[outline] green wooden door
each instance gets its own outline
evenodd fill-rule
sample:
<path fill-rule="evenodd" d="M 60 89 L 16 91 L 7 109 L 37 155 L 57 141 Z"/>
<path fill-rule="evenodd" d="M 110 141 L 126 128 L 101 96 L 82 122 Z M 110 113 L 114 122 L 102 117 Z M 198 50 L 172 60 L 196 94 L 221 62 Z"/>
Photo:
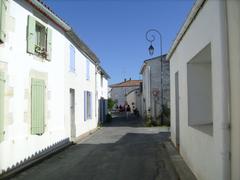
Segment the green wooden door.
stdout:
<path fill-rule="evenodd" d="M 1 42 L 5 42 L 6 36 L 6 11 L 7 9 L 6 0 L 0 0 L 0 40 Z"/>
<path fill-rule="evenodd" d="M 44 133 L 45 112 L 45 84 L 44 80 L 36 79 L 32 79 L 31 96 L 31 133 L 36 135 L 40 135 Z"/>
<path fill-rule="evenodd" d="M 4 135 L 4 98 L 5 82 L 4 73 L 2 72 L 0 72 L 0 143 L 3 139 Z"/>

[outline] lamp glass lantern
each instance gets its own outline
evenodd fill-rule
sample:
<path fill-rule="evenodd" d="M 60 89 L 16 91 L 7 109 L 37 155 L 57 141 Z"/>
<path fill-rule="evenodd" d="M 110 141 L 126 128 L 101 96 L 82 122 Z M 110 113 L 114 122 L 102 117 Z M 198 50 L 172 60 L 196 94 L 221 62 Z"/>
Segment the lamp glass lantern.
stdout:
<path fill-rule="evenodd" d="M 154 47 L 151 45 L 153 44 L 151 44 L 148 49 L 149 50 L 149 54 L 152 56 L 154 53 Z"/>

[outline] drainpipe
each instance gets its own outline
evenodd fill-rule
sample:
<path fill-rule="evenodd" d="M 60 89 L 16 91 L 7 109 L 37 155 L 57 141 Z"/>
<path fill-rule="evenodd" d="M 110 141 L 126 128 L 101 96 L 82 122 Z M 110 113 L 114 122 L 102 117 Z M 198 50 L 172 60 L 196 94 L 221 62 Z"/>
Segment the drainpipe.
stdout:
<path fill-rule="evenodd" d="M 219 2 L 220 26 L 221 37 L 222 37 L 220 41 L 221 49 L 221 56 L 220 60 L 222 65 L 222 78 L 223 80 L 221 89 L 222 88 L 223 89 L 222 93 L 223 101 L 221 102 L 224 102 L 222 108 L 223 113 L 223 117 L 220 128 L 219 135 L 221 139 L 220 143 L 222 144 L 222 148 L 220 144 L 220 146 L 222 151 L 221 153 L 223 166 L 222 167 L 223 179 L 231 179 L 230 160 L 231 157 L 230 152 L 230 99 L 230 91 L 229 70 L 229 52 L 228 48 L 229 48 L 228 40 L 227 11 L 226 0 L 224 1 Z"/>

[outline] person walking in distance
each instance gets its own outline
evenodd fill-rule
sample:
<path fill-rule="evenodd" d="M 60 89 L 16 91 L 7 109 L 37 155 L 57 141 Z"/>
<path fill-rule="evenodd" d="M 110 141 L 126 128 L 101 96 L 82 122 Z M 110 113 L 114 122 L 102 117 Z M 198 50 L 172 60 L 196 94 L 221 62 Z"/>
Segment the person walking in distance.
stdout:
<path fill-rule="evenodd" d="M 126 114 L 127 120 L 131 111 L 131 109 L 129 105 L 128 104 L 126 110 Z"/>

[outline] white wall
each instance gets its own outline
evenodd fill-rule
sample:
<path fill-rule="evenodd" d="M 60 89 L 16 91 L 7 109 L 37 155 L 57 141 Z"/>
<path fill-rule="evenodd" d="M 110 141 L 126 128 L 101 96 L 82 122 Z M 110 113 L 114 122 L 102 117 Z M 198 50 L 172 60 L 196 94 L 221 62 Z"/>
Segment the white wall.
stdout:
<path fill-rule="evenodd" d="M 183 157 L 198 179 L 216 180 L 215 179 L 221 180 L 228 179 L 227 173 L 228 173 L 228 144 L 225 144 L 227 137 L 228 139 L 227 120 L 227 90 L 226 79 L 227 75 L 226 70 L 227 66 L 226 62 L 226 35 L 225 22 L 223 16 L 224 3 L 221 1 L 207 1 L 203 8 L 200 11 L 197 17 L 193 22 L 170 59 L 171 104 L 171 138 L 174 143 L 176 142 L 176 126 L 175 122 L 176 117 L 175 110 L 175 72 L 179 73 L 179 96 L 180 140 L 180 152 Z M 211 57 L 212 59 L 212 109 L 213 131 L 213 135 L 209 135 L 203 131 L 198 129 L 199 126 L 193 127 L 188 125 L 188 96 L 187 73 L 187 63 L 209 43 L 211 43 L 212 53 Z"/>
<path fill-rule="evenodd" d="M 139 89 L 135 89 L 137 90 L 134 90 L 127 95 L 127 102 L 130 106 L 131 108 L 132 113 L 134 109 L 135 108 L 137 108 L 139 112 L 141 109 L 141 98 L 140 94 Z M 133 102 L 134 104 L 133 106 L 132 104 Z M 134 108 L 133 107 L 134 105 Z"/>
<path fill-rule="evenodd" d="M 20 162 L 25 160 L 44 149 L 64 139 L 68 138 L 64 124 L 64 99 L 58 97 L 64 97 L 64 75 L 65 39 L 60 30 L 50 23 L 46 25 L 52 29 L 52 58 L 50 62 L 26 53 L 26 49 L 27 45 L 26 38 L 27 23 L 28 15 L 33 15 L 30 6 L 24 1 L 18 1 L 18 4 L 14 1 L 9 1 L 7 20 L 7 37 L 6 42 L 0 45 L 0 67 L 6 74 L 5 105 L 5 118 L 4 127 L 5 133 L 4 140 L 0 144 L 0 172 Z M 46 126 L 44 134 L 40 136 L 35 135 L 31 135 L 30 127 L 31 121 L 31 110 L 30 106 L 31 96 L 31 77 L 40 77 L 45 79 L 46 83 L 46 109 L 45 120 Z M 44 23 L 39 19 L 36 17 L 40 22 Z"/>
<path fill-rule="evenodd" d="M 98 119 L 95 109 L 96 108 L 97 108 L 95 104 L 97 102 L 96 97 L 96 79 L 95 75 L 96 69 L 95 65 L 91 62 L 90 63 L 90 78 L 88 81 L 86 77 L 87 67 L 86 63 L 90 60 L 86 57 L 72 44 L 75 48 L 75 72 L 70 72 L 69 64 L 70 62 L 69 58 L 70 56 L 70 47 L 71 42 L 66 43 L 66 49 L 67 51 L 65 61 L 65 107 L 66 105 L 64 117 L 65 117 L 66 122 L 66 126 L 70 129 L 68 129 L 69 137 L 71 133 L 70 106 L 70 88 L 75 90 L 75 125 L 73 122 L 74 127 L 77 131 L 74 133 L 77 137 L 97 127 Z M 91 119 L 84 121 L 84 91 L 90 91 L 92 94 L 92 119 Z"/>
<path fill-rule="evenodd" d="M 150 66 L 146 66 L 142 75 L 143 83 L 143 90 L 142 94 L 143 102 L 143 110 L 142 114 L 145 115 L 149 114 L 149 112 L 150 114 L 152 110 L 151 103 L 151 79 L 150 81 L 151 75 L 151 68 Z"/>
<path fill-rule="evenodd" d="M 73 43 L 68 40 L 63 32 L 50 21 L 37 11 L 32 8 L 26 1 L 9 1 L 7 16 L 7 41 L 0 45 L 0 70 L 5 72 L 6 76 L 4 127 L 5 134 L 4 139 L 0 144 L 0 174 L 16 164 L 26 160 L 40 152 L 61 142 L 68 140 L 71 136 L 70 101 L 70 88 L 75 90 L 75 135 L 79 136 L 97 127 L 98 119 L 98 113 L 96 110 L 99 96 L 107 98 L 108 94 L 108 82 L 106 78 L 103 79 L 103 86 L 97 87 L 96 66 L 93 62 L 90 62 L 90 79 L 86 80 L 86 64 L 89 59 L 80 52 Z M 26 42 L 27 31 L 28 15 L 34 16 L 40 22 L 52 30 L 52 56 L 51 61 L 46 61 L 39 57 L 27 53 L 27 40 Z M 31 135 L 31 77 L 44 79 L 46 84 L 46 96 L 45 131 L 43 135 Z M 84 91 L 90 91 L 92 94 L 92 118 L 84 122 Z M 75 47 L 75 72 L 70 72 L 70 44 Z M 97 90 L 100 93 L 97 95 Z"/>
<path fill-rule="evenodd" d="M 111 98 L 118 101 L 118 106 L 124 106 L 127 99 L 126 98 L 126 94 L 127 94 L 134 89 L 138 88 L 140 86 L 133 86 L 131 87 L 116 87 L 112 88 L 111 93 Z"/>

